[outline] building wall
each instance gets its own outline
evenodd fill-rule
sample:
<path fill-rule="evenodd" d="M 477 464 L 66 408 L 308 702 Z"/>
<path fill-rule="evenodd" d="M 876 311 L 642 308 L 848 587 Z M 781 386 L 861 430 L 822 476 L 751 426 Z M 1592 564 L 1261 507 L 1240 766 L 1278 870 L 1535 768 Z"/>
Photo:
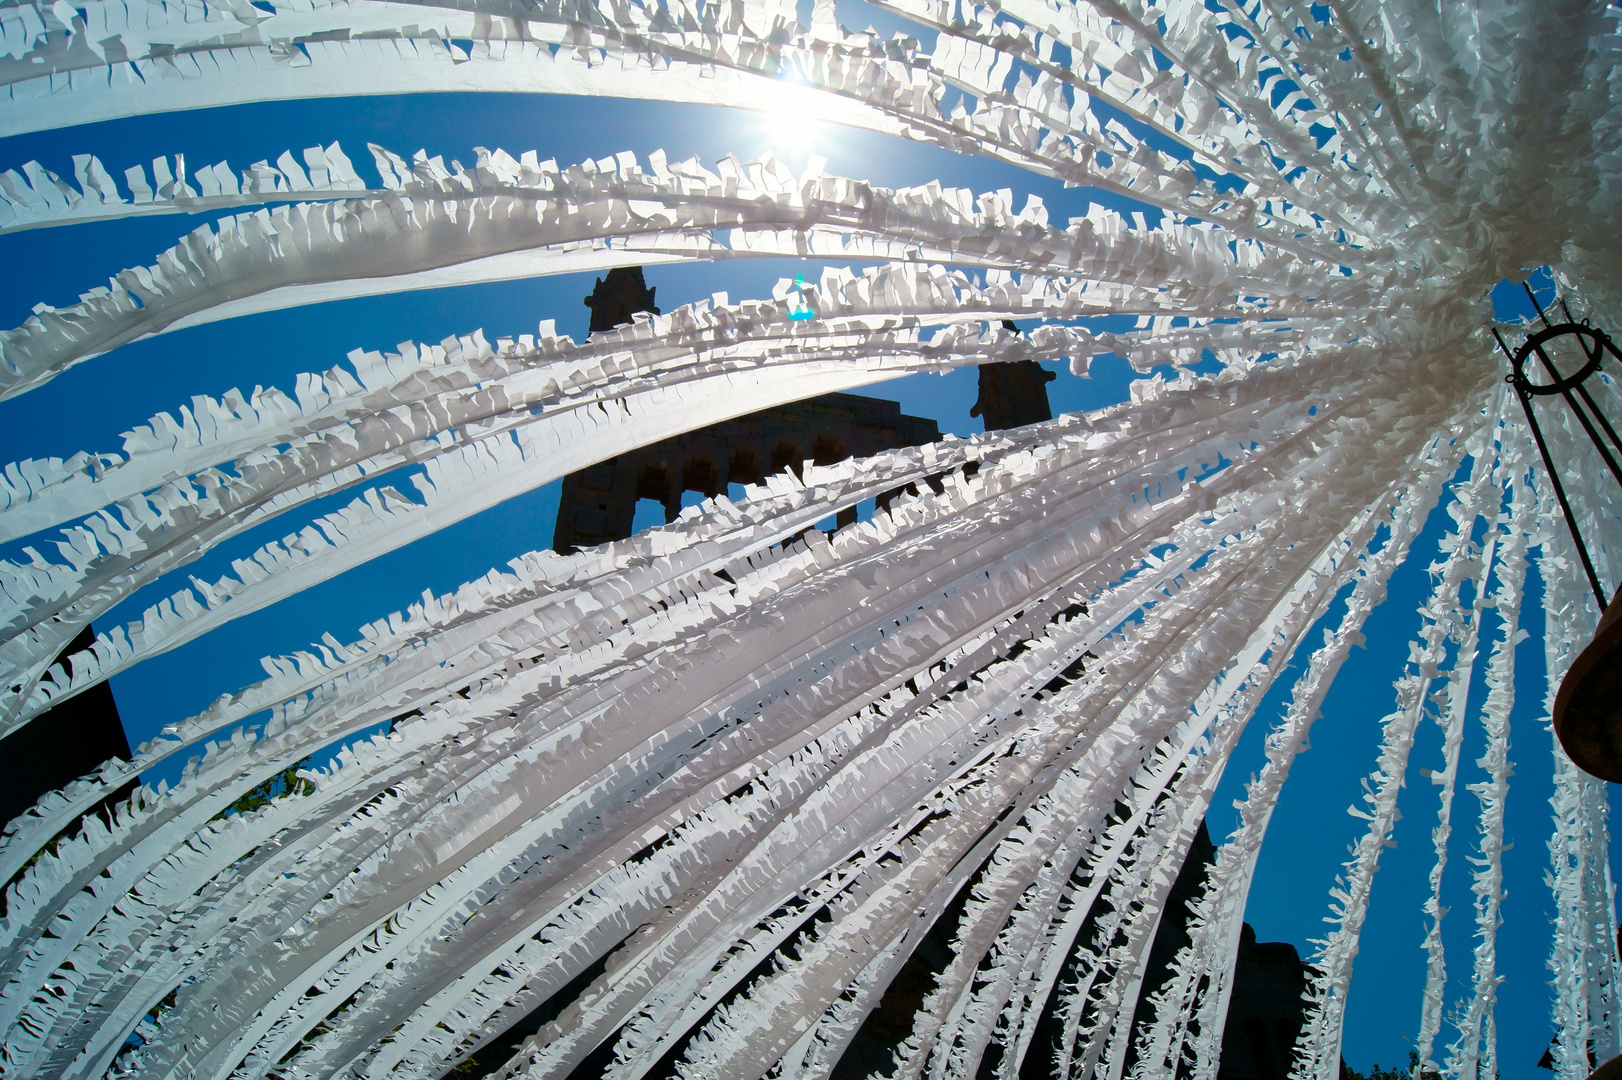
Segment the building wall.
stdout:
<path fill-rule="evenodd" d="M 1287 1080 L 1291 1069 L 1292 1048 L 1302 1026 L 1306 1004 L 1302 997 L 1313 969 L 1302 960 L 1295 946 L 1285 942 L 1258 942 L 1253 928 L 1247 922 L 1242 928 L 1217 1080 Z M 1190 916 L 1189 905 L 1199 898 L 1216 852 L 1203 821 L 1168 899 L 1150 951 L 1133 1024 L 1140 1029 L 1153 1016 L 1148 1001 L 1172 975 L 1171 964 L 1178 950 L 1191 942 L 1186 929 Z M 1135 1059 L 1136 1031 L 1128 1055 L 1128 1070 Z"/>
<path fill-rule="evenodd" d="M 766 476 L 789 470 L 799 474 L 807 460 L 822 465 L 940 439 L 936 421 L 902 414 L 896 402 L 847 394 L 829 394 L 708 426 L 608 460 L 565 477 L 552 546 L 561 553 L 630 536 L 638 499 L 651 499 L 663 505 L 667 522 L 680 513 L 682 492 L 693 491 L 712 497 L 725 491 L 728 483 L 761 483 Z"/>
<path fill-rule="evenodd" d="M 0 741 L 0 826 L 28 810 L 42 795 L 92 771 L 112 757 L 129 760 L 131 752 L 109 684 L 103 682 L 58 705 Z M 88 626 L 57 659 L 90 648 L 95 636 Z M 119 797 L 133 789 L 133 782 L 113 797 Z"/>

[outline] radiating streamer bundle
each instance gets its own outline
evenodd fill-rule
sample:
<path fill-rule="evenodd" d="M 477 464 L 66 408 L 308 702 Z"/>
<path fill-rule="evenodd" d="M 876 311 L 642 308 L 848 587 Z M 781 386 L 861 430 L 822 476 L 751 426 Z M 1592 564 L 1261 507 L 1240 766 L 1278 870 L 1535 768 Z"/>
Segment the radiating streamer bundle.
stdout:
<path fill-rule="evenodd" d="M 898 189 L 772 158 L 671 161 L 661 152 L 560 164 L 532 150 L 468 148 L 473 164 L 332 142 L 255 163 L 190 163 L 171 146 L 127 170 L 84 152 L 68 178 L 34 162 L 0 162 L 0 235 L 47 229 L 70 245 L 86 223 L 219 212 L 143 263 L 0 332 L 0 398 L 18 398 L 144 338 L 329 300 L 619 267 L 788 256 L 828 265 L 757 300 L 717 296 L 589 335 L 461 336 L 313 361 L 292 387 L 192 398 L 103 446 L 12 462 L 0 479 L 0 737 L 50 722 L 50 709 L 158 655 L 570 473 L 714 422 L 907 374 L 1034 360 L 1083 376 L 1106 353 L 1137 369 L 1126 401 L 1088 414 L 782 472 L 631 538 L 566 554 L 539 550 L 364 628 L 263 662 L 266 674 L 40 801 L 0 834 L 0 1076 L 22 1078 L 707 1078 L 962 1077 L 1169 1080 L 1217 1075 L 1247 894 L 1279 795 L 1339 668 L 1436 507 L 1452 518 L 1369 778 L 1291 1061 L 1294 1080 L 1336 1080 L 1354 958 L 1416 735 L 1434 718 L 1443 735 L 1416 1043 L 1425 1072 L 1492 1076 L 1515 659 L 1529 558 L 1542 577 L 1550 692 L 1598 618 L 1493 350 L 1489 290 L 1545 264 L 1579 316 L 1622 326 L 1622 76 L 1616 7 L 1575 0 L 1297 4 L 1288 0 L 881 0 L 911 36 L 848 30 L 833 2 L 743 1 L 0 2 L 0 135 L 198 107 L 361 94 L 513 92 L 594 95 L 756 109 L 788 101 L 814 120 L 927 144 L 1110 196 L 1061 223 L 1041 200 L 934 183 Z M 1563 1080 L 1622 1050 L 1605 792 L 1553 747 L 1554 1066 Z M 1293 658 L 1301 667 L 1163 981 L 1145 989 L 1150 944 L 1236 743 Z M 1441 930 L 1465 730 L 1485 735 L 1471 883 L 1476 944 L 1466 987 L 1450 986 Z M 1622 516 L 1582 433 L 1556 417 L 1546 431 L 1603 580 L 1622 574 Z M 143 772 L 184 760 L 178 780 L 126 789 Z M 144 612 L 118 626 L 104 617 L 138 593 Z M 214 552 L 234 553 L 228 573 L 187 569 Z M 1614 370 L 1596 392 L 1622 404 Z"/>

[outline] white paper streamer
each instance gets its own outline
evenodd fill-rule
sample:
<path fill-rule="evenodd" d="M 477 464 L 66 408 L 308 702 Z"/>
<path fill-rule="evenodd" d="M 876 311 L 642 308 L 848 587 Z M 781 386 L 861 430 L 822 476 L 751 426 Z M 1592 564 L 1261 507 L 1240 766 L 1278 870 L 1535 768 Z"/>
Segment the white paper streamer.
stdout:
<path fill-rule="evenodd" d="M 1500 379 L 1482 300 L 1499 280 L 1547 260 L 1580 312 L 1600 322 L 1622 313 L 1616 10 L 1602 6 L 1497 0 L 1460 15 L 1405 0 L 1316 8 L 1260 0 L 884 4 L 934 42 L 847 30 L 827 0 L 801 25 L 794 4 L 282 2 L 19 2 L 0 9 L 0 134 L 254 100 L 433 91 L 595 94 L 779 111 L 925 143 L 1131 201 L 1057 222 L 1042 200 L 931 183 L 897 191 L 772 160 L 556 162 L 469 147 L 471 166 L 371 147 L 376 185 L 334 144 L 239 169 L 91 156 L 0 171 L 0 232 L 54 226 L 65 244 L 116 217 L 236 209 L 113 279 L 0 334 L 0 394 L 15 397 L 137 338 L 321 300 L 617 266 L 773 255 L 843 264 L 801 291 L 815 318 L 790 319 L 788 282 L 769 299 L 689 305 L 578 344 L 551 332 L 494 344 L 477 334 L 300 376 L 294 388 L 197 400 L 134 429 L 124 444 L 0 469 L 0 538 L 26 550 L 0 569 L 0 733 L 131 666 L 550 478 L 718 419 L 895 375 L 1003 360 L 1067 360 L 1076 376 L 1107 351 L 1145 372 L 1121 407 L 777 477 L 638 538 L 565 558 L 538 551 L 462 588 L 266 664 L 267 676 L 37 804 L 0 835 L 0 1069 L 17 1077 L 440 1078 L 548 1001 L 555 1014 L 497 1072 L 559 1078 L 600 1052 L 610 1076 L 827 1077 L 937 920 L 957 948 L 898 1049 L 901 1073 L 934 1079 L 1048 1067 L 1084 1080 L 1120 1080 L 1135 1037 L 1137 1078 L 1215 1074 L 1244 899 L 1269 813 L 1335 671 L 1467 442 L 1477 460 L 1459 524 L 1490 507 Z M 1555 755 L 1556 1072 L 1572 1078 L 1617 1048 L 1616 959 L 1604 792 Z M 1457 591 L 1494 559 L 1464 539 L 1448 551 L 1368 796 L 1371 826 L 1350 867 L 1296 1075 L 1333 1080 L 1352 957 L 1415 728 L 1458 634 L 1477 633 Z M 1347 583 L 1349 614 L 1310 660 L 1162 992 L 1135 1008 L 1168 888 L 1254 703 Z M 1491 1071 L 1513 625 L 1490 659 L 1475 984 L 1450 1069 Z M 1507 533 L 1489 521 L 1502 614 L 1516 608 L 1522 545 L 1541 542 L 1554 678 L 1594 622 L 1548 499 L 1518 490 Z M 1603 575 L 1622 565 L 1622 515 L 1569 419 L 1547 423 Z M 165 598 L 53 668 L 75 633 L 139 588 Z M 79 819 L 142 769 L 195 752 L 178 781 Z M 338 758 L 259 810 L 232 812 L 240 796 L 339 745 Z M 1450 800 L 1473 645 L 1455 658 L 1442 787 Z M 210 582 L 161 582 L 207 550 L 238 556 L 233 573 Z M 899 487 L 887 513 L 827 536 L 818 521 Z M 1420 1032 L 1430 1059 L 1445 975 L 1437 939 Z M 246 552 L 243 531 L 285 514 L 287 539 Z M 1137 317 L 1133 329 L 1102 333 L 1075 324 L 1102 313 Z M 313 521 L 312 501 L 342 490 L 350 504 Z"/>

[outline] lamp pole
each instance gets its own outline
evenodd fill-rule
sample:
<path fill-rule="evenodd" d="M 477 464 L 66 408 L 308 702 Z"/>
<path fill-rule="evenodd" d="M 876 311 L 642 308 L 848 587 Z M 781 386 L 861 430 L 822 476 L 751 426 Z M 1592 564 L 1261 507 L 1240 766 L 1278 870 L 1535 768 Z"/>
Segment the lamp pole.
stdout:
<path fill-rule="evenodd" d="M 1622 782 L 1622 588 L 1608 601 L 1533 406 L 1534 398 L 1559 396 L 1573 413 L 1617 483 L 1622 486 L 1622 439 L 1589 393 L 1585 382 L 1600 371 L 1606 355 L 1622 364 L 1622 354 L 1606 332 L 1574 318 L 1563 300 L 1559 302 L 1567 321 L 1553 324 L 1529 286 L 1523 284 L 1544 326 L 1528 335 L 1520 348 L 1512 352 L 1496 328 L 1492 334 L 1512 364 L 1507 380 L 1517 394 L 1602 617 L 1592 642 L 1573 661 L 1556 696 L 1553 717 L 1555 732 L 1571 760 L 1586 772 L 1612 782 Z M 1584 361 L 1578 372 L 1563 376 L 1550 354 L 1556 341 L 1573 341 Z M 1534 383 L 1527 368 L 1534 355 L 1550 382 Z"/>

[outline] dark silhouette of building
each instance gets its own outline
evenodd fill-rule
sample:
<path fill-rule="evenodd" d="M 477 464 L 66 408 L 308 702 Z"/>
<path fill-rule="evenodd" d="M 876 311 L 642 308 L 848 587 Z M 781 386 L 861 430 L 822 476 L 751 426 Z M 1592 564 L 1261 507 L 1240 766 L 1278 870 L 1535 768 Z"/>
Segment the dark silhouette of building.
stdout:
<path fill-rule="evenodd" d="M 110 758 L 130 759 L 131 752 L 110 687 L 105 681 L 53 707 L 0 741 L 0 827 L 32 807 L 42 794 L 90 773 Z M 90 647 L 95 637 L 88 626 L 70 643 L 57 660 Z M 124 797 L 135 788 L 134 780 L 103 802 Z"/>
<path fill-rule="evenodd" d="M 845 459 L 939 440 L 936 421 L 902 414 L 898 403 L 847 394 L 830 394 L 761 411 L 690 432 L 601 462 L 564 478 L 553 539 L 554 550 L 564 552 L 632 536 L 637 501 L 647 498 L 663 505 L 667 523 L 680 512 L 682 493 L 692 491 L 714 498 L 730 483 L 757 483 L 786 469 L 799 473 L 807 459 L 824 466 Z M 630 321 L 637 312 L 659 313 L 640 267 L 611 269 L 583 302 L 592 310 L 590 332 L 606 331 Z M 855 520 L 855 510 L 841 511 L 837 523 L 842 526 Z"/>
<path fill-rule="evenodd" d="M 1288 1080 L 1292 1047 L 1303 1022 L 1305 1005 L 1302 996 L 1312 969 L 1302 962 L 1294 946 L 1284 943 L 1258 943 L 1248 923 L 1243 927 L 1218 1076 L 1224 1080 Z M 897 1047 L 912 1033 L 914 1016 L 952 958 L 952 938 L 971 887 L 967 885 L 919 943 L 862 1027 L 832 1074 L 833 1080 L 850 1080 L 885 1071 Z M 1137 1035 L 1152 1020 L 1151 998 L 1169 981 L 1176 952 L 1191 942 L 1187 930 L 1190 906 L 1202 893 L 1216 850 L 1202 821 L 1170 894 L 1146 963 L 1142 988 L 1132 1020 L 1133 1031 L 1123 1075 L 1135 1064 Z M 1055 1075 L 1053 1049 L 1059 1029 L 1050 999 L 1036 1028 L 1035 1038 L 1020 1067 L 1020 1080 L 1050 1080 Z M 1073 947 L 1060 983 L 1073 971 L 1081 954 L 1125 939 L 1100 940 L 1096 910 L 1085 922 Z M 993 1076 L 1006 1048 L 994 1039 L 986 1049 L 977 1075 Z"/>
<path fill-rule="evenodd" d="M 993 362 L 981 364 L 979 368 L 979 396 L 969 415 L 983 419 L 986 431 L 1018 427 L 1053 419 L 1045 384 L 1056 376 L 1031 360 L 1014 362 Z"/>
<path fill-rule="evenodd" d="M 1172 963 L 1178 951 L 1193 941 L 1186 929 L 1190 918 L 1189 905 L 1198 898 L 1206 883 L 1210 866 L 1214 863 L 1216 849 L 1202 820 L 1191 843 L 1189 852 L 1167 897 L 1160 922 L 1145 965 L 1143 982 L 1133 1017 L 1133 1029 L 1140 1029 L 1152 1019 L 1152 1009 L 1148 1002 L 1172 977 Z M 1127 1070 L 1137 1060 L 1135 1031 L 1127 1052 Z"/>
<path fill-rule="evenodd" d="M 890 1073 L 895 1051 L 912 1032 L 915 1016 L 953 959 L 952 938 L 971 893 L 970 886 L 964 886 L 921 939 L 882 995 L 878 1004 L 868 1015 L 830 1074 L 830 1080 L 864 1080 L 873 1075 L 885 1075 Z"/>
<path fill-rule="evenodd" d="M 982 418 L 986 431 L 1007 429 L 1050 420 L 1053 416 L 1045 385 L 1057 377 L 1034 361 L 984 363 L 979 366 L 979 394 L 969 416 Z M 1003 327 L 1017 332 L 1017 327 L 1010 321 L 1004 320 Z"/>
<path fill-rule="evenodd" d="M 606 331 L 633 321 L 634 314 L 641 312 L 659 314 L 659 310 L 654 304 L 655 289 L 646 285 L 641 266 L 609 269 L 605 277 L 596 279 L 594 291 L 582 301 L 592 312 L 588 332 Z"/>
<path fill-rule="evenodd" d="M 936 441 L 941 437 L 936 421 L 902 414 L 896 402 L 845 394 L 829 394 L 792 404 L 775 407 L 686 433 L 605 461 L 564 477 L 553 541 L 554 550 L 564 552 L 631 536 L 637 500 L 651 499 L 663 505 L 667 522 L 680 513 L 682 492 L 693 491 L 712 497 L 724 491 L 728 483 L 757 483 L 786 469 L 799 473 L 806 459 L 825 466 L 847 458 Z M 840 526 L 855 520 L 854 508 L 840 513 Z"/>
<path fill-rule="evenodd" d="M 1313 969 L 1302 960 L 1295 946 L 1286 942 L 1259 943 L 1249 923 L 1243 925 L 1217 1080 L 1286 1080 L 1292 1068 L 1292 1049 L 1302 1028 L 1306 1006 L 1303 996 Z"/>
<path fill-rule="evenodd" d="M 1291 1070 L 1293 1047 L 1303 1024 L 1306 1005 L 1303 996 L 1313 969 L 1302 960 L 1295 946 L 1285 942 L 1260 943 L 1248 922 L 1242 928 L 1224 1033 L 1218 1080 L 1287 1080 Z M 1150 1000 L 1172 976 L 1171 966 L 1178 950 L 1192 942 L 1187 930 L 1190 904 L 1201 894 L 1216 851 L 1203 821 L 1168 897 L 1148 958 L 1133 1023 L 1137 1030 L 1152 1019 Z M 1128 1054 L 1128 1070 L 1136 1058 L 1136 1030 Z"/>

